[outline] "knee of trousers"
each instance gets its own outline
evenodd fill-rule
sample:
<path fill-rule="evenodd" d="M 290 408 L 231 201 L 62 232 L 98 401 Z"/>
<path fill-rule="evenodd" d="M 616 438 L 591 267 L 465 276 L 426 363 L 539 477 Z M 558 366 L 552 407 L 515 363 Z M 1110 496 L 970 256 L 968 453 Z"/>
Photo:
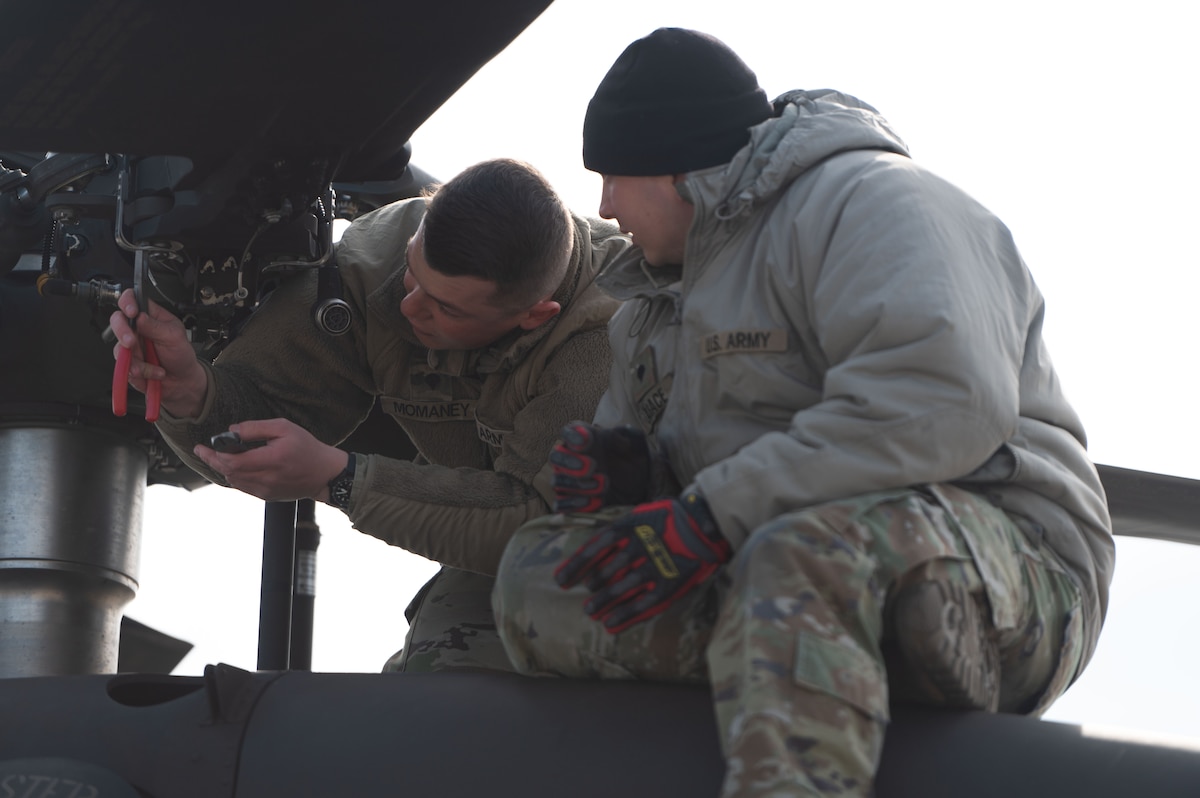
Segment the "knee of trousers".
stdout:
<path fill-rule="evenodd" d="M 562 590 L 554 579 L 554 572 L 563 561 L 604 525 L 605 521 L 620 515 L 614 512 L 585 515 L 548 515 L 532 520 L 518 529 L 507 545 L 499 565 L 491 599 L 498 634 L 516 670 L 527 675 L 572 675 L 572 656 L 567 641 L 581 635 L 592 621 L 584 614 L 583 607 L 587 594 L 580 585 L 570 590 Z"/>
<path fill-rule="evenodd" d="M 779 517 L 754 530 L 739 549 L 728 568 L 733 592 L 768 597 L 802 597 L 814 590 L 860 588 L 871 576 L 876 565 L 850 527 L 836 525 L 837 518 L 828 518 L 822 508 L 815 508 Z"/>
<path fill-rule="evenodd" d="M 848 535 L 819 508 L 785 515 L 754 530 L 731 563 L 731 579 L 723 588 L 722 607 L 708 652 L 708 661 L 716 695 L 729 695 L 728 708 L 717 707 L 731 718 L 773 713 L 777 707 L 789 706 L 823 728 L 841 728 L 840 723 L 860 724 L 841 713 L 848 708 L 868 723 L 886 723 L 889 717 L 886 676 L 881 649 L 883 594 L 874 579 L 875 563 L 865 550 L 850 543 Z"/>
<path fill-rule="evenodd" d="M 428 672 L 459 669 L 502 671 L 511 672 L 512 668 L 496 633 L 490 597 L 494 580 L 486 575 L 445 567 L 421 590 L 406 613 L 409 623 L 404 648 L 390 659 L 383 669 L 410 672 Z"/>
<path fill-rule="evenodd" d="M 491 601 L 499 635 L 516 670 L 527 675 L 554 675 L 580 678 L 657 679 L 699 681 L 705 677 L 704 654 L 715 614 L 715 595 L 702 589 L 658 617 L 614 635 L 585 613 L 583 606 L 590 594 L 582 584 L 563 590 L 553 578 L 558 566 L 608 523 L 624 514 L 622 508 L 607 508 L 599 513 L 586 515 L 549 515 L 530 522 L 519 528 L 502 556 Z"/>
<path fill-rule="evenodd" d="M 943 560 L 980 565 L 986 587 L 1014 592 L 1018 579 L 1009 539 L 1012 531 L 998 527 L 1012 524 L 992 509 L 997 518 L 970 518 L 964 523 L 943 508 L 940 501 L 928 493 L 906 489 L 873 493 L 784 514 L 753 531 L 730 566 L 735 585 L 754 594 L 792 596 L 811 591 L 855 601 L 867 596 L 881 601 L 893 585 L 926 563 Z M 998 603 L 1003 629 L 1011 626 L 1007 601 Z"/>
<path fill-rule="evenodd" d="M 772 707 L 779 701 L 820 702 L 817 696 L 832 698 L 875 722 L 887 722 L 889 697 L 883 647 L 887 595 L 893 583 L 921 563 L 945 557 L 961 562 L 970 558 L 952 530 L 943 526 L 931 512 L 928 497 L 911 490 L 898 490 L 865 495 L 800 510 L 779 517 L 753 531 L 733 561 L 731 581 L 710 650 L 710 667 L 715 680 L 743 678 L 736 673 L 753 672 L 748 683 L 762 685 Z"/>

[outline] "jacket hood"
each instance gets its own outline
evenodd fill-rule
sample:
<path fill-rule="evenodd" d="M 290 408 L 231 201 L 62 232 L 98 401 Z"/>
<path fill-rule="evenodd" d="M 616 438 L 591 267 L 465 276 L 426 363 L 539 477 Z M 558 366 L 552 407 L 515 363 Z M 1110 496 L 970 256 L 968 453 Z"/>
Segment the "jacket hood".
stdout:
<path fill-rule="evenodd" d="M 695 172 L 680 184 L 680 194 L 697 206 L 698 215 L 714 213 L 721 219 L 732 219 L 765 203 L 782 191 L 804 172 L 832 156 L 847 151 L 871 149 L 909 155 L 906 145 L 876 109 L 852 96 L 828 89 L 789 91 L 773 101 L 776 116 L 752 128 L 750 142 L 727 164 Z"/>
<path fill-rule="evenodd" d="M 789 91 L 772 102 L 777 115 L 752 128 L 750 141 L 729 163 L 689 173 L 677 187 L 682 197 L 696 206 L 696 222 L 714 216 L 720 221 L 734 221 L 775 198 L 804 173 L 835 154 L 857 150 L 880 150 L 910 156 L 906 146 L 886 120 L 871 106 L 850 95 L 827 89 Z M 633 247 L 619 258 L 602 277 L 601 288 L 618 299 L 625 300 L 660 290 L 682 279 L 680 266 L 650 267 L 643 260 L 640 248 Z"/>

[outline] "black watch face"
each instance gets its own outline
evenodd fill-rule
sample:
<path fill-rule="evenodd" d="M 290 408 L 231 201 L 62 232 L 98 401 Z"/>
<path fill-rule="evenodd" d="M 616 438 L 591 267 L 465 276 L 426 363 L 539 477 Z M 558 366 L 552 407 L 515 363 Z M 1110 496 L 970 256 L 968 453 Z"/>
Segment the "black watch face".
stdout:
<path fill-rule="evenodd" d="M 333 479 L 328 485 L 330 500 L 331 505 L 343 510 L 348 509 L 356 468 L 355 454 L 350 453 L 346 468 Z"/>
<path fill-rule="evenodd" d="M 340 480 L 331 487 L 330 492 L 331 500 L 334 505 L 340 508 L 344 508 L 348 506 L 352 482 L 349 480 Z"/>

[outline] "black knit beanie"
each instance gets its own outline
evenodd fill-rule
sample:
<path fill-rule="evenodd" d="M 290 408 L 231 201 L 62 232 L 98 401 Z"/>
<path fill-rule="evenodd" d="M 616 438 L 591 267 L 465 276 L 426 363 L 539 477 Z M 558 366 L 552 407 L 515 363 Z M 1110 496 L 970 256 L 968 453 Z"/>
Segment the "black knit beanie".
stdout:
<path fill-rule="evenodd" d="M 583 156 L 585 168 L 604 174 L 620 176 L 650 176 L 680 174 L 728 162 L 749 141 L 749 128 L 772 116 L 772 108 L 754 73 L 726 44 L 707 34 L 679 28 L 661 28 L 629 45 L 604 77 L 588 107 L 583 128 Z"/>

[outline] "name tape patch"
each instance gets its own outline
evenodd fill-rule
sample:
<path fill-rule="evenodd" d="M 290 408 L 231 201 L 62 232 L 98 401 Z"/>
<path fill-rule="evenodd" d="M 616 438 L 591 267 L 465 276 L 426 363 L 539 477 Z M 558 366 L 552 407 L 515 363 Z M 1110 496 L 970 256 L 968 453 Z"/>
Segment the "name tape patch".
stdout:
<path fill-rule="evenodd" d="M 724 354 L 754 352 L 787 352 L 788 334 L 787 329 L 772 329 L 770 330 L 740 330 L 724 331 L 712 334 L 704 338 L 701 343 L 701 352 L 704 359 Z"/>
<path fill-rule="evenodd" d="M 495 448 L 501 448 L 504 440 L 505 432 L 489 427 L 485 425 L 477 419 L 476 426 L 478 436 L 482 441 Z"/>
<path fill-rule="evenodd" d="M 397 418 L 433 422 L 473 420 L 475 413 L 475 402 L 466 400 L 436 401 L 416 401 L 390 397 L 382 399 L 383 408 L 391 415 Z"/>

